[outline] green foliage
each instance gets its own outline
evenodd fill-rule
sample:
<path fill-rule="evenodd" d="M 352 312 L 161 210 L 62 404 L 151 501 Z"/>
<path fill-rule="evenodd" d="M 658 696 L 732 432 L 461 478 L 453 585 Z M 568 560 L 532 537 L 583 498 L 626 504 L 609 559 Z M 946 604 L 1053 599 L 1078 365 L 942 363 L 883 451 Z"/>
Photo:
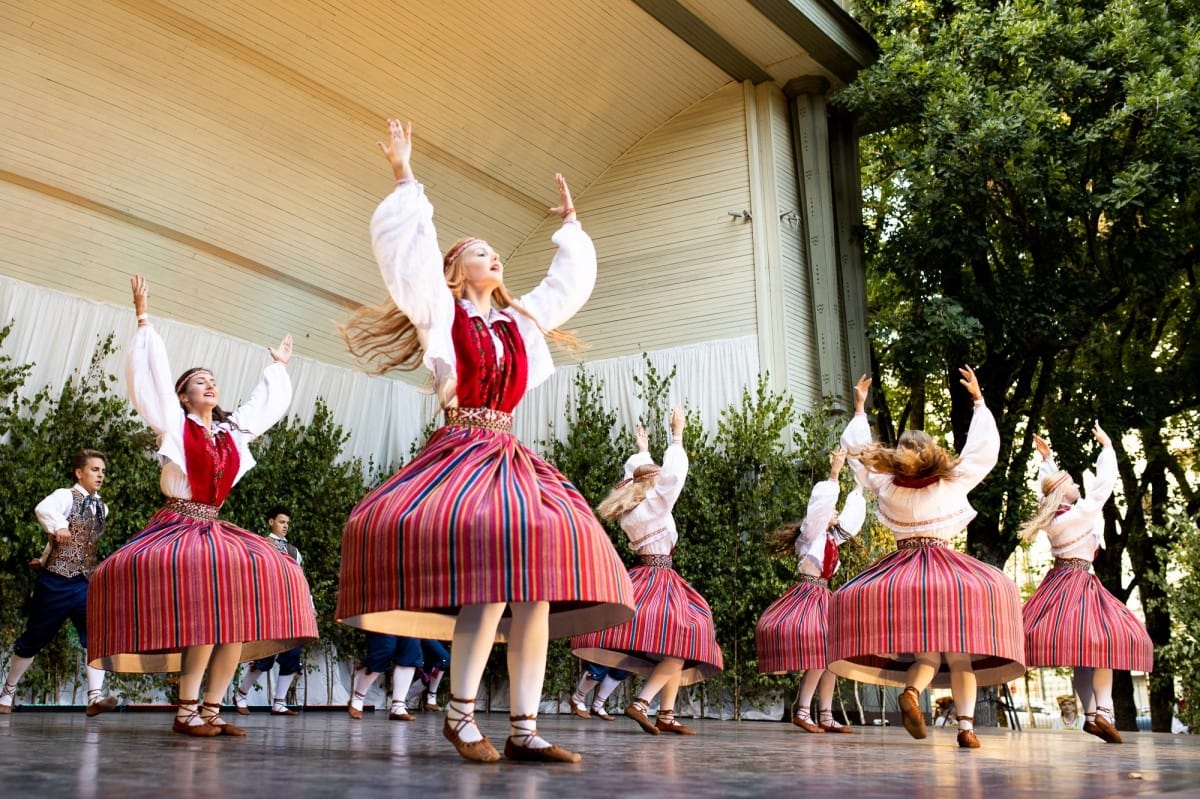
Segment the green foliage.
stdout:
<path fill-rule="evenodd" d="M 27 366 L 13 367 L 6 357 L 0 363 L 0 382 L 10 391 L 7 404 L 0 409 L 0 435 L 7 438 L 0 450 L 0 473 L 5 474 L 5 491 L 0 494 L 0 651 L 8 651 L 24 627 L 26 602 L 37 574 L 27 566 L 29 559 L 40 555 L 48 537 L 32 513 L 35 506 L 55 489 L 72 485 L 75 481 L 69 462 L 72 453 L 85 447 L 107 453 L 106 481 L 101 491 L 111 510 L 100 547 L 102 555 L 110 552 L 142 528 L 159 506 L 158 468 L 147 450 L 153 443 L 153 433 L 134 417 L 127 403 L 110 392 L 115 377 L 105 371 L 104 364 L 114 353 L 112 335 L 101 341 L 86 370 L 71 377 L 56 396 L 46 387 L 29 397 L 18 394 L 29 371 Z M 21 682 L 21 690 L 39 700 L 57 697 L 61 686 L 82 684 L 83 653 L 73 629 L 69 624 L 37 658 Z M 123 681 L 128 695 L 136 696 L 152 689 L 160 681 L 153 677 L 140 677 Z M 11 328 L 11 324 L 0 332 L 0 343 Z"/>
<path fill-rule="evenodd" d="M 373 463 L 363 464 L 360 459 L 341 460 L 342 448 L 348 437 L 324 401 L 318 398 L 310 422 L 303 424 L 297 416 L 276 425 L 251 445 L 257 464 L 236 486 L 223 509 L 223 516 L 243 528 L 266 534 L 266 514 L 271 507 L 279 503 L 291 509 L 290 542 L 300 550 L 317 613 L 321 647 L 349 655 L 363 651 L 366 642 L 361 632 L 336 622 L 334 617 L 339 579 L 342 529 L 352 509 L 365 493 L 369 477 L 378 473 Z"/>

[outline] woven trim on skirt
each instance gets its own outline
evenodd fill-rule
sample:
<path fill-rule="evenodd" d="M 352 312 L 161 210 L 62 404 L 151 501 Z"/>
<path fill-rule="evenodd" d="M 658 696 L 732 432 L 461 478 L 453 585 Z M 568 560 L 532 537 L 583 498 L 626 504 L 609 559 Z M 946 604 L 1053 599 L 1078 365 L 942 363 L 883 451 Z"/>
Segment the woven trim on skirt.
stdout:
<path fill-rule="evenodd" d="M 1107 590 L 1096 576 L 1078 568 L 1058 566 L 1049 570 L 1041 584 L 1022 609 L 1026 640 L 1027 663 L 1031 667 L 1085 667 L 1150 672 L 1153 668 L 1153 644 L 1144 626 L 1129 609 Z"/>
<path fill-rule="evenodd" d="M 562 474 L 518 441 L 514 435 L 477 426 L 448 426 L 438 429 L 415 459 L 357 503 L 344 529 L 336 618 L 351 626 L 377 632 L 449 641 L 459 607 L 476 604 L 549 601 L 551 638 L 560 638 L 625 622 L 633 614 L 633 588 L 617 552 L 583 496 Z M 506 641 L 510 619 L 506 611 L 495 640 Z"/>
<path fill-rule="evenodd" d="M 680 684 L 688 685 L 700 682 L 723 671 L 723 656 L 716 639 L 711 610 L 704 598 L 674 570 L 649 566 L 637 566 L 629 571 L 636 600 L 634 618 L 625 624 L 572 638 L 571 645 L 575 655 L 587 661 L 649 676 L 662 657 L 676 657 L 685 661 Z"/>
<path fill-rule="evenodd" d="M 224 521 L 204 519 L 164 507 L 151 520 L 147 528 L 102 562 L 91 578 L 88 601 L 88 658 L 91 665 L 113 671 L 143 673 L 180 671 L 182 649 L 196 645 L 242 643 L 241 661 L 254 660 L 297 647 L 317 638 L 317 627 L 310 592 L 303 572 L 295 562 L 278 552 L 265 538 Z"/>
<path fill-rule="evenodd" d="M 759 673 L 776 674 L 826 668 L 827 662 L 827 617 L 830 592 L 823 584 L 802 580 L 790 588 L 784 595 L 765 610 L 756 625 L 755 636 Z"/>
<path fill-rule="evenodd" d="M 906 673 L 913 661 L 913 652 L 970 653 L 979 686 L 995 685 L 1021 676 L 1025 670 L 1024 642 L 1018 589 L 1014 582 L 999 570 L 945 546 L 921 546 L 899 550 L 883 558 L 832 594 L 829 615 L 829 668 L 840 676 L 875 684 L 903 686 L 908 683 Z M 949 669 L 944 663 L 931 684 L 936 687 L 949 687 Z"/>

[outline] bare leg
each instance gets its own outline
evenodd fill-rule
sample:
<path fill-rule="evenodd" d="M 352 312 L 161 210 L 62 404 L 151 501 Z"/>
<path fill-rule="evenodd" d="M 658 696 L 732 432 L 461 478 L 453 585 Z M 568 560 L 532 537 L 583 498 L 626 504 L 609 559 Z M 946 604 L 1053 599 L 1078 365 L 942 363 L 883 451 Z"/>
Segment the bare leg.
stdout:
<path fill-rule="evenodd" d="M 454 727 L 458 738 L 467 745 L 484 739 L 473 718 L 476 698 L 487 660 L 494 642 L 496 631 L 506 603 L 490 603 L 464 606 L 460 611 L 456 620 L 452 642 L 453 657 L 450 665 L 452 688 L 455 694 L 447 708 L 446 727 Z"/>

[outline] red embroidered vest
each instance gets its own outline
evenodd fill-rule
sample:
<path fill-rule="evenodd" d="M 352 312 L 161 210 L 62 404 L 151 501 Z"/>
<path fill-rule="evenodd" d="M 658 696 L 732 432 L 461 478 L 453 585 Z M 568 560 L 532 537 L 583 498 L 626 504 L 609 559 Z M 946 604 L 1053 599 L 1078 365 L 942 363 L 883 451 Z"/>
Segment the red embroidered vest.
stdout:
<path fill-rule="evenodd" d="M 187 473 L 193 501 L 219 507 L 227 497 L 232 487 L 240 465 L 240 458 L 233 438 L 228 432 L 218 431 L 212 438 L 202 425 L 189 418 L 185 422 L 183 439 Z"/>
<path fill-rule="evenodd" d="M 527 383 L 528 365 L 523 341 L 515 323 L 507 320 L 494 322 L 493 327 L 503 347 L 503 362 L 497 363 L 495 344 L 483 319 L 471 315 L 460 304 L 456 304 L 452 333 L 457 362 L 457 393 L 459 406 L 465 408 L 489 408 L 511 413 L 522 397 Z"/>

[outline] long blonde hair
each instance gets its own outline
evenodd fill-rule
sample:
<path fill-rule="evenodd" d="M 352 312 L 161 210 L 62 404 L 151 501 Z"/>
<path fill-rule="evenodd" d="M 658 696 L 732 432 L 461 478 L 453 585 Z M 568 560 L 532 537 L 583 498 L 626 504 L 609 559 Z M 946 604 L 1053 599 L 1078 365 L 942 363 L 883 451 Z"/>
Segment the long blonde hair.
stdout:
<path fill-rule="evenodd" d="M 857 458 L 872 472 L 891 475 L 914 480 L 936 480 L 949 477 L 960 460 L 946 452 L 931 436 L 920 430 L 906 430 L 900 436 L 894 449 L 878 442 L 848 452 L 851 456 Z"/>
<path fill-rule="evenodd" d="M 339 325 L 339 332 L 352 355 L 369 364 L 368 370 L 376 374 L 383 374 L 393 369 L 412 372 L 422 364 L 423 352 L 416 328 L 390 297 L 378 304 L 360 306 L 346 323 Z M 519 305 L 509 291 L 501 284 L 491 291 L 492 303 L 500 309 L 511 309 L 532 321 L 549 341 L 568 349 L 578 349 L 579 341 L 572 333 L 555 329 L 547 331 L 535 317 Z M 456 301 L 465 295 L 466 277 L 462 259 L 469 243 L 479 240 L 474 237 L 461 237 L 444 254 L 443 267 L 446 283 Z"/>
<path fill-rule="evenodd" d="M 1019 538 L 1024 542 L 1031 542 L 1040 530 L 1047 529 L 1049 525 L 1058 514 L 1060 508 L 1064 503 L 1068 490 L 1074 485 L 1065 471 L 1060 471 L 1042 478 L 1041 483 L 1042 497 L 1033 516 L 1022 525 L 1018 532 Z"/>
<path fill-rule="evenodd" d="M 597 513 L 603 520 L 613 520 L 636 508 L 644 500 L 646 495 L 653 486 L 651 478 L 662 470 L 658 465 L 651 463 L 636 467 L 633 478 L 628 480 L 624 480 L 617 484 L 597 507 Z"/>

